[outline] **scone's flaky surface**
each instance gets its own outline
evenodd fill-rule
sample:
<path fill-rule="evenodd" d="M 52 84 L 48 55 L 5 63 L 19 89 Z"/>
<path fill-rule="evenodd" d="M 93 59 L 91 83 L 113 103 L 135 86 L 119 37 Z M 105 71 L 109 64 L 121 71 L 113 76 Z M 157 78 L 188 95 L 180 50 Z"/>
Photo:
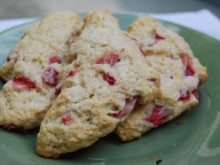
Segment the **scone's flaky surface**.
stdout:
<path fill-rule="evenodd" d="M 1 78 L 2 78 L 6 81 L 8 81 L 12 79 L 13 73 L 13 69 L 15 62 L 16 62 L 19 55 L 18 49 L 20 49 L 20 48 L 23 44 L 23 42 L 21 41 L 19 42 L 17 42 L 17 43 L 11 51 L 9 52 L 5 62 L 1 67 L 0 70 L 0 74 Z M 21 38 L 20 40 L 23 40 L 27 34 L 29 35 L 36 32 L 37 28 L 39 25 L 39 23 L 37 23 L 33 25 L 29 28 L 28 29 Z"/>
<path fill-rule="evenodd" d="M 150 103 L 143 105 L 137 105 L 135 108 L 125 121 L 121 122 L 117 127 L 115 133 L 124 141 L 128 141 L 141 136 L 152 128 L 157 127 L 166 122 L 180 115 L 184 111 L 198 104 L 199 100 L 199 93 L 198 88 L 207 78 L 207 69 L 200 64 L 197 58 L 195 58 L 188 44 L 180 36 L 164 27 L 158 21 L 146 16 L 138 18 L 135 22 L 130 25 L 129 30 L 129 35 L 139 47 L 148 64 L 149 63 L 159 72 L 161 81 L 160 86 L 160 91 L 156 98 Z"/>
<path fill-rule="evenodd" d="M 91 145 L 100 138 L 112 132 L 120 121 L 125 119 L 133 108 L 138 99 L 142 104 L 151 101 L 157 93 L 158 89 L 158 75 L 146 62 L 137 45 L 120 30 L 117 20 L 107 11 L 91 11 L 86 17 L 84 27 L 78 39 L 71 45 L 70 50 L 69 61 L 74 61 L 66 67 L 66 80 L 64 81 L 62 91 L 48 112 L 43 121 L 38 136 L 36 149 L 38 154 L 47 157 L 56 157 L 63 153 L 72 152 Z"/>
<path fill-rule="evenodd" d="M 63 67 L 66 63 L 66 57 L 68 53 L 69 46 L 72 39 L 82 28 L 82 23 L 79 16 L 70 12 L 60 12 L 51 14 L 38 23 L 31 27 L 16 45 L 9 55 L 1 70 L 2 76 L 6 79 L 11 79 L 4 86 L 0 94 L 0 125 L 5 125 L 7 128 L 12 129 L 19 128 L 28 129 L 39 126 L 46 112 L 50 107 L 52 102 L 59 93 L 62 76 L 61 72 Z M 4 74 L 8 74 L 9 76 L 3 76 Z"/>

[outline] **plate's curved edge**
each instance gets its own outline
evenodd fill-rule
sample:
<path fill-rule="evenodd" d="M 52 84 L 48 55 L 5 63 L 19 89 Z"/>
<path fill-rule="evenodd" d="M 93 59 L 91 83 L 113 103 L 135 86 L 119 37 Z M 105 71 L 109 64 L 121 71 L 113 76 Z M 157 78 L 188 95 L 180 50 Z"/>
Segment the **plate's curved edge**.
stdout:
<path fill-rule="evenodd" d="M 13 26 L 2 31 L 0 31 L 0 35 L 4 35 L 3 34 L 8 32 L 9 31 L 13 30 L 22 26 L 24 26 L 34 23 L 41 18 L 39 17 L 37 18 L 36 18 L 32 20 L 25 23 L 21 23 L 21 24 L 14 26 Z"/>

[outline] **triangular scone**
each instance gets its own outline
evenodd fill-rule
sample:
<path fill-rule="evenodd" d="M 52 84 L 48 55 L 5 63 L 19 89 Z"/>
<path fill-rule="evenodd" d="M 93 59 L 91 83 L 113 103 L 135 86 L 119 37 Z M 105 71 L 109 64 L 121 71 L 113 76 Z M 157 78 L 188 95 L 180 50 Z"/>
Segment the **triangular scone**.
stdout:
<path fill-rule="evenodd" d="M 66 68 L 67 72 L 67 77 L 63 85 L 62 91 L 46 115 L 41 125 L 40 131 L 37 138 L 37 144 L 36 149 L 38 154 L 45 157 L 57 157 L 61 154 L 78 150 L 90 146 L 100 138 L 112 132 L 120 121 L 126 118 L 134 106 L 137 100 L 144 103 L 152 100 L 157 93 L 158 75 L 150 66 L 146 64 L 144 57 L 135 43 L 120 30 L 118 23 L 109 11 L 92 11 L 86 16 L 85 21 L 84 28 L 79 37 L 71 46 L 70 51 L 69 60 L 73 60 L 73 63 Z"/>
<path fill-rule="evenodd" d="M 30 129 L 34 127 L 39 126 L 46 112 L 50 107 L 52 102 L 59 93 L 61 88 L 60 85 L 62 78 L 62 71 L 63 65 L 66 65 L 66 57 L 68 54 L 68 50 L 71 43 L 77 34 L 81 31 L 83 22 L 81 21 L 79 16 L 71 12 L 60 12 L 47 15 L 40 23 L 36 24 L 30 32 L 30 34 L 27 32 L 17 45 L 15 51 L 17 56 L 12 55 L 8 57 L 8 62 L 13 61 L 13 66 L 11 66 L 13 70 L 12 79 L 5 84 L 0 94 L 0 125 L 3 125 L 9 129 L 21 128 L 26 129 Z"/>
<path fill-rule="evenodd" d="M 148 64 L 149 62 L 160 74 L 161 81 L 159 94 L 154 101 L 145 105 L 137 105 L 135 108 L 125 121 L 119 124 L 116 130 L 117 135 L 121 138 L 122 141 L 128 141 L 141 136 L 152 128 L 157 127 L 166 122 L 180 115 L 184 111 L 198 104 L 199 102 L 199 93 L 198 88 L 207 78 L 207 69 L 200 64 L 197 58 L 194 57 L 189 45 L 185 42 L 183 38 L 163 26 L 155 20 L 147 16 L 143 16 L 138 18 L 135 22 L 131 24 L 128 31 L 130 36 L 139 47 Z"/>

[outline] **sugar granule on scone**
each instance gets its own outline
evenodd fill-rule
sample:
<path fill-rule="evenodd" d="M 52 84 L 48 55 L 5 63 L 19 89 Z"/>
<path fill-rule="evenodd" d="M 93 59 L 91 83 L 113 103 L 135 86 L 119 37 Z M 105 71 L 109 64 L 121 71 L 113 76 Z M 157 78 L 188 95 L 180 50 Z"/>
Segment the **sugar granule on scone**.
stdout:
<path fill-rule="evenodd" d="M 138 17 L 137 20 L 131 24 L 128 31 L 129 35 L 138 46 L 147 62 L 159 72 L 161 81 L 160 86 L 160 91 L 157 97 L 150 103 L 143 105 L 137 105 L 125 121 L 121 122 L 117 127 L 115 131 L 122 141 L 129 141 L 139 137 L 153 128 L 155 128 L 166 122 L 175 118 L 185 111 L 198 104 L 199 102 L 199 86 L 207 80 L 207 68 L 201 65 L 196 57 L 194 57 L 189 45 L 184 40 L 184 39 L 174 32 L 164 27 L 157 21 L 147 16 Z"/>
<path fill-rule="evenodd" d="M 37 138 L 36 150 L 39 155 L 46 157 L 57 157 L 64 153 L 73 152 L 91 145 L 101 138 L 112 132 L 120 121 L 124 120 L 132 110 L 136 102 L 145 103 L 150 101 L 154 98 L 158 91 L 159 78 L 156 71 L 147 64 L 137 45 L 120 30 L 117 20 L 107 11 L 91 11 L 85 18 L 85 22 L 84 27 L 78 39 L 71 45 L 70 50 L 69 61 L 74 61 L 66 67 L 66 79 L 63 84 L 62 91 L 46 115 L 41 125 L 40 131 Z"/>
<path fill-rule="evenodd" d="M 61 88 L 62 74 L 63 65 L 66 65 L 67 61 L 68 50 L 71 43 L 74 42 L 73 38 L 75 38 L 82 29 L 83 23 L 77 14 L 70 12 L 60 12 L 56 13 L 52 13 L 31 28 L 17 44 L 13 50 L 9 54 L 8 59 L 3 66 L 3 70 L 6 65 L 13 70 L 9 74 L 11 79 L 4 86 L 0 93 L 0 124 L 9 129 L 15 129 L 19 128 L 24 129 L 30 129 L 39 126 L 45 114 L 50 107 L 53 101 L 59 93 Z"/>

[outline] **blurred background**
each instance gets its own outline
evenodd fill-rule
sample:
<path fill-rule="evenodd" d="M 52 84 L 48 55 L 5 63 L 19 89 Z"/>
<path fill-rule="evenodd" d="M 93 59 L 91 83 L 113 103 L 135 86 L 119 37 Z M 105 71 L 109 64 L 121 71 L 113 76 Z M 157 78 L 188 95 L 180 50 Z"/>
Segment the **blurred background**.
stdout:
<path fill-rule="evenodd" d="M 69 10 L 79 12 L 85 12 L 92 9 L 99 9 L 101 8 L 108 9 L 114 12 L 137 12 L 158 13 L 177 12 L 190 11 L 194 11 L 205 8 L 208 9 L 220 18 L 220 0 L 0 0 L 0 19 L 18 18 L 33 17 L 41 16 L 53 11 L 62 10 Z"/>

